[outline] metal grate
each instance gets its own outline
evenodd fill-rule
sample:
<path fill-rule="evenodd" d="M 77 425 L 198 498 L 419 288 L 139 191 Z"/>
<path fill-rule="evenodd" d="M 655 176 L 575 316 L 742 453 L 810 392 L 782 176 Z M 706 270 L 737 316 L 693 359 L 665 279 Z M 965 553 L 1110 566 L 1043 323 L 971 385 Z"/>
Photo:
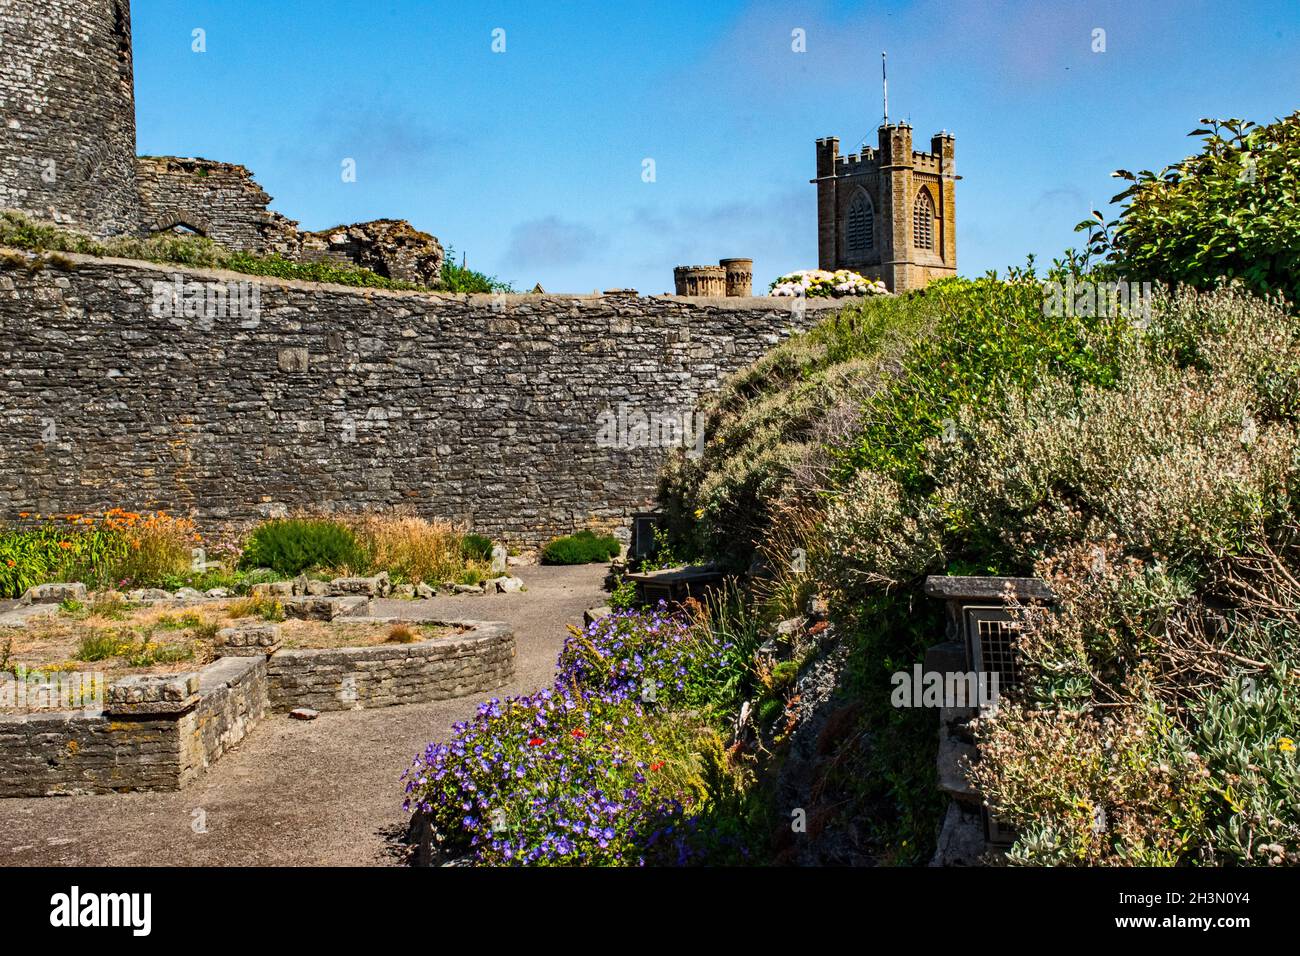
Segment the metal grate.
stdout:
<path fill-rule="evenodd" d="M 999 693 L 1018 686 L 1020 677 L 1015 646 L 1019 628 L 1002 608 L 982 607 L 967 607 L 968 656 L 976 673 L 997 674 Z"/>
<path fill-rule="evenodd" d="M 986 842 L 995 846 L 1006 847 L 1014 843 L 1018 836 L 1018 831 L 1011 827 L 1000 823 L 986 806 L 983 810 Z"/>
<path fill-rule="evenodd" d="M 631 548 L 629 550 L 630 557 L 638 559 L 652 556 L 655 549 L 655 539 L 654 532 L 659 520 L 659 515 L 654 513 L 642 513 L 633 516 Z"/>

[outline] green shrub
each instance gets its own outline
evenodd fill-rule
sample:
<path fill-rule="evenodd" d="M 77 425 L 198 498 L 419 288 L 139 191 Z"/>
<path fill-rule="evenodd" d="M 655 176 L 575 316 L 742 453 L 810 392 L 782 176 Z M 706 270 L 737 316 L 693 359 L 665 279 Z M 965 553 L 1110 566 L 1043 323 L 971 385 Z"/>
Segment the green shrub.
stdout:
<path fill-rule="evenodd" d="M 351 529 L 339 521 L 311 518 L 268 520 L 254 529 L 245 546 L 240 565 L 247 568 L 268 567 L 282 575 L 293 576 L 310 569 L 361 571 L 367 566 L 367 559 Z"/>
<path fill-rule="evenodd" d="M 620 547 L 616 539 L 611 536 L 597 536 L 592 530 L 582 530 L 573 535 L 554 539 L 546 544 L 542 551 L 542 562 L 546 564 L 571 565 L 608 561 L 619 553 Z"/>
<path fill-rule="evenodd" d="M 467 533 L 461 540 L 461 554 L 465 559 L 479 561 L 491 561 L 494 542 L 488 537 L 473 533 Z"/>
<path fill-rule="evenodd" d="M 74 654 L 76 660 L 87 662 L 94 662 L 106 660 L 120 655 L 131 647 L 131 641 L 123 639 L 118 633 L 94 631 L 82 637 Z"/>
<path fill-rule="evenodd" d="M 990 798 L 1022 832 L 1013 862 L 1199 862 L 1244 854 L 1253 819 L 1269 816 L 1268 843 L 1290 860 L 1295 819 L 1285 812 L 1286 778 L 1264 773 L 1241 813 L 1223 814 L 1230 780 L 1261 761 L 1268 736 L 1231 709 L 1215 724 L 1212 709 L 1185 691 L 1225 687 L 1220 646 L 1250 662 L 1276 658 L 1279 644 L 1245 636 L 1268 628 L 1233 629 L 1193 612 L 1199 605 L 1237 614 L 1241 596 L 1207 591 L 1218 580 L 1259 589 L 1259 570 L 1277 562 L 1266 542 L 1300 539 L 1289 527 L 1300 469 L 1300 328 L 1284 308 L 1239 291 L 1157 293 L 1150 323 L 1136 324 L 1121 315 L 1057 317 L 1046 314 L 1043 287 L 1022 273 L 1013 281 L 937 282 L 918 295 L 866 304 L 889 314 L 874 324 L 846 315 L 784 345 L 726 384 L 714 407 L 704 458 L 671 462 L 664 480 L 667 512 L 704 553 L 743 561 L 756 546 L 776 573 L 775 597 L 812 585 L 829 598 L 839 640 L 849 646 L 840 686 L 858 714 L 842 749 L 823 785 L 883 859 L 907 863 L 928 859 L 943 803 L 936 790 L 933 713 L 889 706 L 890 674 L 909 670 L 943 631 L 941 607 L 922 593 L 924 577 L 936 573 L 1040 574 L 1062 587 L 1065 572 L 1050 562 L 1100 550 L 1107 565 L 1141 568 L 1110 592 L 1088 591 L 1071 615 L 1060 601 L 1040 639 L 1026 623 L 1021 640 L 1026 660 L 1036 661 L 1023 714 L 990 721 L 982 765 Z M 1215 787 L 1130 768 L 1130 762 L 1151 757 L 1171 769 L 1209 766 L 1212 750 L 1201 738 L 1210 724 L 1225 768 Z M 1115 702 L 1150 722 L 1034 723 Z M 1111 740 L 1104 764 L 1071 769 L 1072 734 Z M 1093 839 L 1089 813 L 1101 806 L 1121 828 L 1104 841 Z M 1273 607 L 1300 607 L 1300 594 L 1264 590 Z M 808 573 L 785 572 L 795 547 L 806 550 Z M 1275 721 L 1277 756 L 1291 744 Z M 1217 565 L 1240 557 L 1230 574 Z"/>
<path fill-rule="evenodd" d="M 509 293 L 515 291 L 510 284 L 461 265 L 455 261 L 455 250 L 448 246 L 440 277 L 439 290 L 448 292 L 485 294 L 498 292 Z"/>
<path fill-rule="evenodd" d="M 638 604 L 638 587 L 632 580 L 620 579 L 612 591 L 607 603 L 613 610 L 630 610 Z"/>
<path fill-rule="evenodd" d="M 1106 256 L 1108 267 L 1126 280 L 1147 279 L 1208 289 L 1221 279 L 1238 279 L 1260 294 L 1281 293 L 1293 303 L 1300 302 L 1300 175 L 1300 115 L 1299 111 L 1264 127 L 1238 119 L 1200 121 L 1209 128 L 1197 129 L 1190 135 L 1203 137 L 1203 151 L 1158 173 L 1118 171 L 1113 175 L 1133 183 L 1111 201 L 1128 201 L 1118 220 L 1103 226 L 1100 214 L 1078 226 L 1090 230 L 1091 250 Z"/>

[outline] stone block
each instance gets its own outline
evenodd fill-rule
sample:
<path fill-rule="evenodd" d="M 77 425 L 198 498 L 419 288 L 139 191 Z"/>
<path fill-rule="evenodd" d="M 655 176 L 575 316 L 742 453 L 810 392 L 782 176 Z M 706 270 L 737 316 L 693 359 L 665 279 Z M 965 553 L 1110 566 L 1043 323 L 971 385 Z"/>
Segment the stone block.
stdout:
<path fill-rule="evenodd" d="M 392 590 L 392 584 L 387 572 L 382 572 L 371 577 L 343 577 L 337 578 L 330 582 L 330 593 L 336 595 L 364 595 L 370 597 L 386 597 Z"/>
<path fill-rule="evenodd" d="M 272 622 L 263 624 L 239 625 L 218 631 L 216 645 L 219 652 L 227 656 L 241 656 L 268 655 L 279 649 L 282 636 L 280 627 Z"/>
<path fill-rule="evenodd" d="M 280 371 L 286 373 L 302 373 L 307 371 L 309 366 L 309 354 L 307 348 L 295 347 L 281 348 L 278 353 L 278 366 Z"/>
<path fill-rule="evenodd" d="M 31 587 L 21 596 L 21 603 L 28 605 L 35 604 L 59 604 L 68 600 L 72 600 L 84 602 L 87 598 L 87 590 L 86 585 L 79 583 L 48 583 Z"/>
<path fill-rule="evenodd" d="M 364 615 L 369 607 L 370 599 L 362 594 L 352 596 L 331 596 L 325 597 L 307 596 L 286 598 L 282 601 L 286 616 L 297 619 L 331 621 L 339 617 Z"/>
<path fill-rule="evenodd" d="M 134 675 L 122 678 L 109 685 L 106 696 L 105 712 L 116 715 L 172 715 L 182 713 L 192 708 L 199 701 L 199 673 L 192 672 L 187 674 L 147 675 Z"/>
<path fill-rule="evenodd" d="M 978 802 L 980 798 L 977 792 L 970 783 L 963 768 L 964 761 L 974 763 L 978 758 L 978 751 L 976 747 L 960 740 L 948 732 L 947 727 L 941 727 L 939 752 L 937 759 L 938 781 L 939 789 L 957 799 L 969 802 Z"/>

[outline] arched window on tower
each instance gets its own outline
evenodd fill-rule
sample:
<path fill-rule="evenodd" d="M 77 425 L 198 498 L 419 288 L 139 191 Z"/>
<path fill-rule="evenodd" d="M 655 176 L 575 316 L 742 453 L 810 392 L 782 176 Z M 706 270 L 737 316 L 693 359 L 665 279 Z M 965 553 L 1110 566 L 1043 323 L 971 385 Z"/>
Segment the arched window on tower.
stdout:
<path fill-rule="evenodd" d="M 846 252 L 849 257 L 860 257 L 869 252 L 874 246 L 874 211 L 870 198 L 865 191 L 859 191 L 852 201 L 849 208 L 846 223 L 845 240 Z"/>
<path fill-rule="evenodd" d="M 918 193 L 914 204 L 913 217 L 914 248 L 931 251 L 934 247 L 934 240 L 933 231 L 934 209 L 928 190 L 922 188 Z"/>

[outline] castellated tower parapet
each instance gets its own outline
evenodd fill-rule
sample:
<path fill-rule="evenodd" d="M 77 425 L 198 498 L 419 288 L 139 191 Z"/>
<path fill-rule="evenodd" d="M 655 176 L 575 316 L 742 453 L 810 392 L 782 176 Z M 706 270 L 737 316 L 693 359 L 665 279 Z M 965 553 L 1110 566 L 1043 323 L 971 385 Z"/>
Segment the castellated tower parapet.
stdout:
<path fill-rule="evenodd" d="M 873 279 L 882 279 L 890 290 L 898 292 L 922 287 L 934 279 L 956 274 L 955 197 L 955 138 L 945 131 L 931 137 L 929 153 L 913 150 L 912 126 L 900 123 L 879 126 L 877 145 L 852 154 L 840 155 L 838 137 L 828 137 L 816 140 L 816 178 L 811 181 L 817 186 L 819 267 L 826 270 L 849 269 Z"/>
<path fill-rule="evenodd" d="M 14 209 L 97 236 L 136 233 L 140 230 L 136 178 L 136 142 L 129 0 L 0 0 L 0 110 L 4 124 L 0 132 L 0 208 Z"/>

